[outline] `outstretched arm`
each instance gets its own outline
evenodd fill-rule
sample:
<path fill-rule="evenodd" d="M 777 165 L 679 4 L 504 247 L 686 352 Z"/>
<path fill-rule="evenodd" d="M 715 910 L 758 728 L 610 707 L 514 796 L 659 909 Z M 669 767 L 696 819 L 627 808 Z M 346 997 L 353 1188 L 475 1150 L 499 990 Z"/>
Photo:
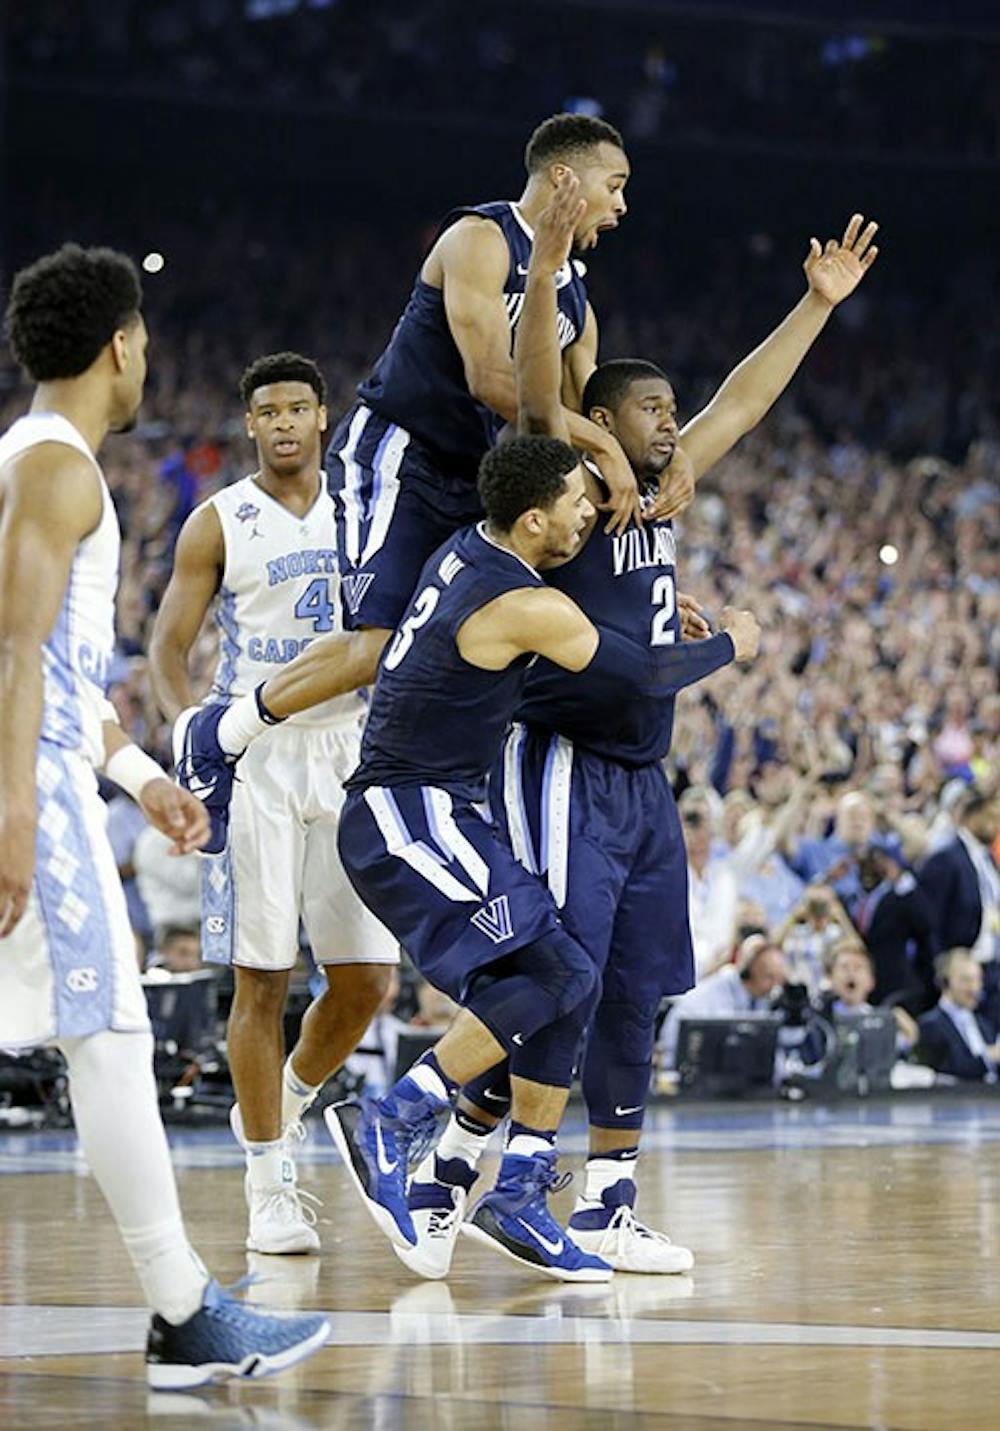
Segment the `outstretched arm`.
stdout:
<path fill-rule="evenodd" d="M 824 249 L 814 237 L 804 265 L 809 291 L 769 336 L 731 372 L 706 408 L 689 421 L 680 433 L 683 447 L 694 468 L 695 478 L 700 478 L 759 422 L 784 390 L 837 305 L 855 290 L 879 253 L 873 242 L 878 226 L 874 221 L 864 225 L 863 215 L 854 214 L 840 242 L 830 238 Z"/>

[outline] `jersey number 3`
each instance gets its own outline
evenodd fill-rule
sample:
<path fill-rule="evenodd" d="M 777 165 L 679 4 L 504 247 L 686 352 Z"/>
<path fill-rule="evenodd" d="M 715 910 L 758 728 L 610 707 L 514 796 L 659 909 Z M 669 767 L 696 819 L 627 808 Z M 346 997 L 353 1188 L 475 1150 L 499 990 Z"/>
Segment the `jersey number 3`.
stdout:
<path fill-rule="evenodd" d="M 401 625 L 388 650 L 383 663 L 386 670 L 394 670 L 400 665 L 412 646 L 416 633 L 432 616 L 440 598 L 440 590 L 433 586 L 427 586 L 416 599 L 412 613 Z"/>
<path fill-rule="evenodd" d="M 655 646 L 674 643 L 676 639 L 676 633 L 672 625 L 676 612 L 675 582 L 672 575 L 665 574 L 656 578 L 652 586 L 651 601 L 654 608 L 651 625 L 650 645 Z"/>
<path fill-rule="evenodd" d="M 294 613 L 296 617 L 312 621 L 314 631 L 318 633 L 328 633 L 334 628 L 334 605 L 330 599 L 329 578 L 321 577 L 312 581 L 301 595 L 294 609 Z"/>

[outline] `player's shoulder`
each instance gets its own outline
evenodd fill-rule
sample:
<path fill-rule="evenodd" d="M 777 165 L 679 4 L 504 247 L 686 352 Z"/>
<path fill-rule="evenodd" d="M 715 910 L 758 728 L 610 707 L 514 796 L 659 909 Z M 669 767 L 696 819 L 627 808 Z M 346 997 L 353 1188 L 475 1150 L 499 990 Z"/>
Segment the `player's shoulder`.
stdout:
<path fill-rule="evenodd" d="M 509 247 L 504 231 L 497 219 L 481 212 L 463 212 L 441 233 L 434 247 L 435 254 L 446 267 L 460 268 L 473 264 L 480 267 L 494 265 L 506 271 L 509 260 Z"/>
<path fill-rule="evenodd" d="M 44 514 L 55 523 L 62 517 L 77 518 L 81 533 L 90 532 L 100 520 L 103 504 L 101 474 L 95 458 L 73 445 L 54 436 L 40 440 L 13 453 L 0 463 L 0 501 L 13 505 L 28 518 L 35 512 Z"/>

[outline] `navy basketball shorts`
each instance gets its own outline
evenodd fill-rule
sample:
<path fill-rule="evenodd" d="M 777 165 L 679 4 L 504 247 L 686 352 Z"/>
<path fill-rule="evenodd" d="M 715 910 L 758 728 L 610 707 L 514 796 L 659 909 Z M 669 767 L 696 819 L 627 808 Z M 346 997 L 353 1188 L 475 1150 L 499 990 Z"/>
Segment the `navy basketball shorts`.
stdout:
<path fill-rule="evenodd" d="M 559 926 L 559 917 L 547 889 L 515 860 L 483 808 L 435 786 L 372 786 L 349 792 L 339 821 L 338 844 L 343 868 L 364 905 L 394 934 L 424 978 L 458 1002 L 463 1002 L 472 976 Z"/>
<path fill-rule="evenodd" d="M 682 994 L 694 985 L 694 964 L 688 916 L 687 860 L 679 819 L 669 783 L 658 763 L 630 769 L 579 748 L 561 736 L 514 724 L 489 781 L 493 813 L 520 864 L 545 882 L 568 932 L 582 944 L 603 974 L 603 1000 L 655 1008 L 662 996 Z"/>
<path fill-rule="evenodd" d="M 424 563 L 445 540 L 483 516 L 473 472 L 466 483 L 441 477 L 429 453 L 409 432 L 359 402 L 342 420 L 331 439 L 326 458 L 328 487 L 334 501 L 344 627 L 349 630 L 370 627 L 395 629 L 410 602 Z"/>

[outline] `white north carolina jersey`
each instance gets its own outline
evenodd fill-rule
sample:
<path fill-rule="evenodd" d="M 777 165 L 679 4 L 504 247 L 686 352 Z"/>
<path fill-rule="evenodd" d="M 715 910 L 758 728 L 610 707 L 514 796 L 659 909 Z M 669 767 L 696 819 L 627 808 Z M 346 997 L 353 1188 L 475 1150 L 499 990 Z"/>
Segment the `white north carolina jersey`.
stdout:
<path fill-rule="evenodd" d="M 342 631 L 333 503 L 322 473 L 319 495 L 310 510 L 300 518 L 267 493 L 249 475 L 212 496 L 224 537 L 225 561 L 216 614 L 220 640 L 219 661 L 209 699 L 249 693 L 304 650 L 317 636 Z M 317 726 L 362 716 L 366 703 L 354 691 L 293 716 L 294 723 Z"/>
<path fill-rule="evenodd" d="M 78 545 L 56 623 L 43 648 L 44 698 L 40 737 L 60 747 L 77 752 L 95 766 L 104 764 L 103 720 L 108 718 L 105 694 L 114 648 L 114 620 L 121 542 L 116 512 L 99 464 L 84 438 L 68 419 L 54 413 L 32 413 L 20 418 L 0 439 L 0 468 L 36 444 L 57 443 L 75 448 L 92 462 L 99 479 L 103 506 L 98 527 Z"/>

